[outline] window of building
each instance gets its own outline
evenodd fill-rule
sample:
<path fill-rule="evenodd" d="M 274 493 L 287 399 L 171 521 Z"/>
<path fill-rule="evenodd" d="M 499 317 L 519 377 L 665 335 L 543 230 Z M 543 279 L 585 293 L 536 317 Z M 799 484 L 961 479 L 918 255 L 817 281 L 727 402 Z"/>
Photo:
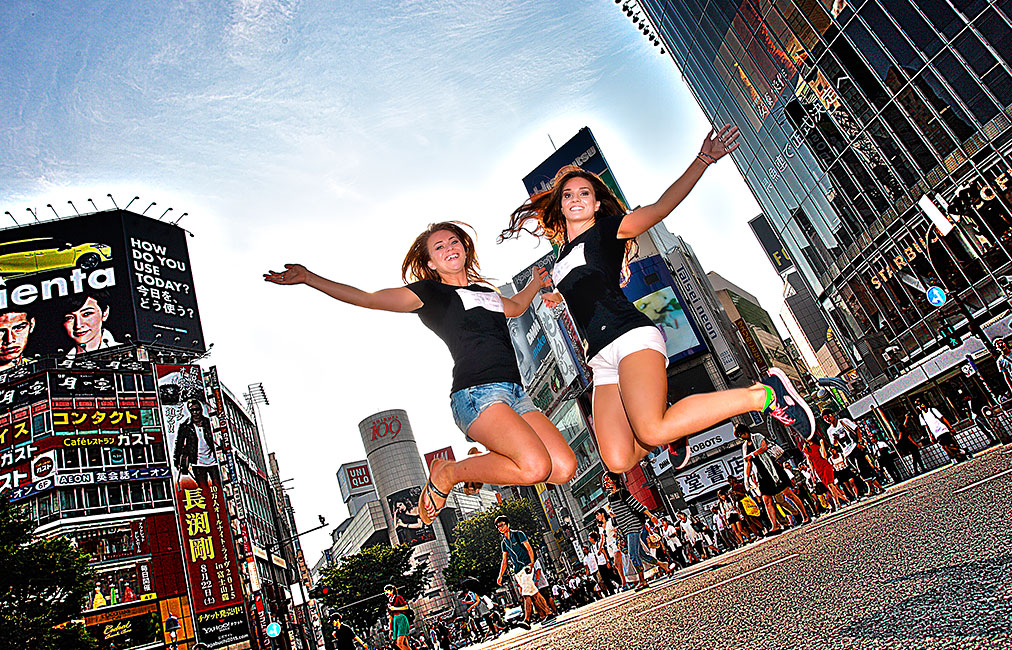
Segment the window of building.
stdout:
<path fill-rule="evenodd" d="M 986 94 L 980 85 L 970 74 L 967 68 L 954 55 L 951 51 L 947 50 L 939 54 L 932 62 L 933 67 L 937 70 L 940 76 L 945 79 L 968 108 L 973 117 L 981 124 L 985 123 L 995 116 L 998 111 L 998 107 Z"/>

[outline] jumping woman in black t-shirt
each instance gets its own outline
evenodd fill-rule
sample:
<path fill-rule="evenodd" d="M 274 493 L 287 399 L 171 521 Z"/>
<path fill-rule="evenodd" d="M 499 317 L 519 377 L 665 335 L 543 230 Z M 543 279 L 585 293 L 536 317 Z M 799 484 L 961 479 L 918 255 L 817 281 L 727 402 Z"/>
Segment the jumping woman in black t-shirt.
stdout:
<path fill-rule="evenodd" d="M 550 239 L 560 249 L 552 274 L 558 292 L 543 296 L 547 305 L 565 301 L 585 342 L 587 357 L 594 372 L 593 412 L 594 426 L 602 458 L 610 471 L 627 472 L 654 447 L 670 443 L 684 443 L 688 436 L 748 411 L 761 411 L 797 429 L 806 440 L 814 434 L 814 420 L 806 404 L 781 371 L 772 368 L 770 378 L 747 388 L 691 395 L 667 407 L 666 347 L 660 330 L 628 300 L 620 288 L 628 278 L 628 260 L 635 255 L 635 238 L 660 222 L 684 199 L 708 166 L 737 147 L 738 128 L 726 125 L 715 135 L 711 130 L 689 168 L 664 192 L 657 202 L 629 212 L 597 176 L 574 166 L 566 166 L 556 175 L 551 189 L 536 195 L 512 214 L 509 227 L 500 235 L 500 241 L 523 231 Z"/>
<path fill-rule="evenodd" d="M 540 482 L 563 484 L 572 478 L 576 469 L 576 457 L 557 428 L 535 406 L 523 388 L 506 320 L 524 313 L 542 286 L 548 283 L 546 271 L 536 268 L 527 287 L 510 299 L 502 296 L 482 280 L 472 239 L 457 221 L 431 224 L 414 241 L 402 264 L 402 276 L 408 286 L 368 292 L 315 275 L 299 264 L 285 264 L 286 271 L 265 273 L 265 280 L 281 285 L 306 284 L 342 302 L 371 309 L 414 313 L 447 344 L 454 362 L 451 407 L 456 424 L 468 437 L 484 445 L 489 451 L 457 461 L 437 459 L 431 465 L 431 475 L 419 497 L 419 516 L 429 525 L 444 505 L 450 489 L 458 483 L 486 483 L 498 485 L 533 485 Z"/>

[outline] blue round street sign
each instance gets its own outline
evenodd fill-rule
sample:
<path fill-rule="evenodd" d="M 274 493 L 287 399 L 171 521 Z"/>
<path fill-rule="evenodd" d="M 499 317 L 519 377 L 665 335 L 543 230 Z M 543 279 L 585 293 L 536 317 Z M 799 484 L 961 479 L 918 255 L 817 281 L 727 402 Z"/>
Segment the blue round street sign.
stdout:
<path fill-rule="evenodd" d="M 281 627 L 279 623 L 275 621 L 269 624 L 266 628 L 266 633 L 268 637 L 274 638 L 280 635 L 281 631 Z"/>
<path fill-rule="evenodd" d="M 943 289 L 937 286 L 930 286 L 926 292 L 926 296 L 930 304 L 936 307 L 940 307 L 944 305 L 947 299 L 947 295 Z"/>

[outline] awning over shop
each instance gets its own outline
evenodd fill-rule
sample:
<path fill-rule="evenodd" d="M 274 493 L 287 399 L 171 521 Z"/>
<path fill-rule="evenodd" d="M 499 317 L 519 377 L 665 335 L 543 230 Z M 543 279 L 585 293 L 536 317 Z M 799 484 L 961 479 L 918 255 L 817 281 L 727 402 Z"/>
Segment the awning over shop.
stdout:
<path fill-rule="evenodd" d="M 965 361 L 968 354 L 975 358 L 986 355 L 986 351 L 980 339 L 972 335 L 967 337 L 959 348 L 942 350 L 934 356 L 921 362 L 899 377 L 870 394 L 855 401 L 848 408 L 852 417 L 859 418 L 869 413 L 874 405 L 883 406 L 892 400 L 905 394 L 934 379 L 938 379 Z M 992 339 L 1005 337 L 1012 333 L 1010 326 L 1011 319 L 1004 318 L 983 328 L 985 333 Z"/>

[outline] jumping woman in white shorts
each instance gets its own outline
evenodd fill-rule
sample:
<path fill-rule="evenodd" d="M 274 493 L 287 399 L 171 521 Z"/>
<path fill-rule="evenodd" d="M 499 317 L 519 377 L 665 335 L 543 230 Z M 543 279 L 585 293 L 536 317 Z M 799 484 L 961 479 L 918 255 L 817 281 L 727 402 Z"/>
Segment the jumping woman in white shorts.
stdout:
<path fill-rule="evenodd" d="M 500 236 L 500 241 L 523 231 L 550 239 L 560 249 L 552 274 L 557 292 L 543 296 L 547 305 L 565 301 L 585 342 L 587 357 L 594 374 L 593 404 L 594 426 L 602 459 L 611 472 L 627 472 L 653 448 L 670 443 L 684 444 L 687 436 L 749 411 L 761 411 L 796 429 L 806 440 L 814 434 L 814 419 L 806 404 L 781 372 L 773 368 L 768 379 L 751 387 L 689 396 L 667 407 L 666 347 L 660 331 L 622 292 L 623 279 L 628 280 L 628 261 L 635 253 L 635 238 L 660 222 L 684 199 L 708 166 L 737 147 L 738 129 L 726 125 L 715 135 L 711 130 L 689 168 L 654 203 L 629 212 L 597 176 L 572 165 L 561 169 L 549 190 L 534 196 L 512 214 L 509 226 Z"/>
<path fill-rule="evenodd" d="M 284 285 L 306 284 L 342 302 L 371 309 L 414 313 L 447 344 L 454 362 L 451 407 L 456 424 L 470 438 L 484 445 L 489 452 L 470 456 L 460 461 L 434 460 L 430 476 L 419 497 L 419 516 L 428 525 L 443 507 L 448 493 L 457 484 L 533 485 L 540 482 L 564 484 L 574 476 L 577 459 L 562 435 L 547 417 L 537 409 L 523 388 L 506 320 L 524 313 L 542 286 L 548 284 L 546 271 L 536 268 L 527 287 L 511 299 L 503 297 L 482 279 L 472 239 L 457 221 L 432 224 L 415 239 L 402 264 L 402 276 L 407 286 L 368 292 L 321 277 L 296 264 L 286 264 L 283 272 L 272 271 L 264 275 L 266 281 Z"/>

